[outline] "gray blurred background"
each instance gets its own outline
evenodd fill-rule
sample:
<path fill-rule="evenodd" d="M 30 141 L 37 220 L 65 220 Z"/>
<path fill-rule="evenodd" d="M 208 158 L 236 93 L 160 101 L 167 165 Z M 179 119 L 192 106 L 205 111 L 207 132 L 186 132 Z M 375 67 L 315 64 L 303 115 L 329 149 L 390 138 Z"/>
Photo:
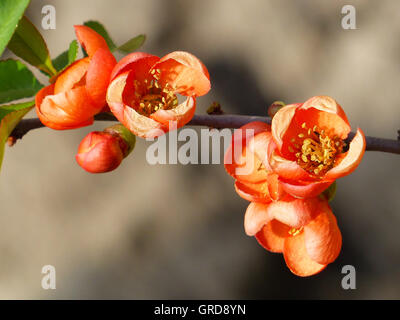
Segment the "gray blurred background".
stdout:
<path fill-rule="evenodd" d="M 107 123 L 98 123 L 93 127 L 61 132 L 45 128 L 30 132 L 12 148 L 7 148 L 0 178 L 0 298 L 147 299 L 209 299 L 318 298 L 367 299 L 400 298 L 400 156 L 368 151 L 355 174 L 338 181 L 338 194 L 332 205 L 343 234 L 343 247 L 339 258 L 319 275 L 305 279 L 294 276 L 285 265 L 282 255 L 269 253 L 260 247 L 254 238 L 246 237 L 243 228 L 243 217 L 247 202 L 236 195 L 231 178 L 226 174 L 222 165 L 148 165 L 144 154 L 149 142 L 140 139 L 133 154 L 114 172 L 102 175 L 89 175 L 75 163 L 74 157 L 80 140 L 90 131 L 104 128 Z M 198 99 L 197 113 L 202 114 L 213 100 L 219 101 L 227 113 L 265 115 L 267 106 L 273 101 L 301 102 L 314 95 L 327 94 L 338 100 L 346 111 L 353 128 L 361 127 L 367 135 L 395 138 L 400 125 L 400 36 L 400 1 L 319 1 L 204 0 L 200 1 L 166 0 L 63 1 L 32 0 L 26 15 L 40 28 L 42 19 L 41 8 L 48 3 L 56 7 L 56 30 L 42 31 L 54 58 L 75 38 L 72 26 L 93 18 L 103 23 L 118 45 L 140 33 L 146 33 L 148 38 L 142 50 L 161 56 L 173 50 L 186 50 L 201 58 L 210 71 L 213 89 L 210 94 Z M 357 9 L 357 30 L 343 30 L 341 26 L 341 7 L 352 3 Z M 357 290 L 341 289 L 341 268 L 348 263 L 357 270 Z M 57 274 L 57 290 L 41 289 L 42 265 L 55 265 Z M 39 75 L 42 84 L 47 79 Z M 12 56 L 7 52 L 2 58 Z"/>

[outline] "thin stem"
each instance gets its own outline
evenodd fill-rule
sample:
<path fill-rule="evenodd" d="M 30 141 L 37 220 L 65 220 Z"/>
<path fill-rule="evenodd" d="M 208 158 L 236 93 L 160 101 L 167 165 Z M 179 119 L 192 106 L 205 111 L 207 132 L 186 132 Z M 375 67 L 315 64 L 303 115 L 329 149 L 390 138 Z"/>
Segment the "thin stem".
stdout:
<path fill-rule="evenodd" d="M 259 121 L 267 123 L 271 123 L 270 117 L 239 115 L 195 115 L 188 124 L 194 126 L 205 126 L 219 129 L 226 128 L 238 128 L 250 122 Z M 367 143 L 366 150 L 371 151 L 377 151 L 398 154 L 400 154 L 400 139 L 396 140 L 366 136 L 366 141 Z M 33 118 L 29 119 L 23 119 L 16 127 L 13 131 L 10 136 L 15 139 L 20 139 L 28 132 L 34 129 L 43 127 L 43 125 L 38 118 Z M 102 113 L 95 116 L 95 121 L 117 121 L 115 117 L 110 113 Z M 347 142 L 351 141 L 355 134 L 354 132 L 350 132 Z"/>

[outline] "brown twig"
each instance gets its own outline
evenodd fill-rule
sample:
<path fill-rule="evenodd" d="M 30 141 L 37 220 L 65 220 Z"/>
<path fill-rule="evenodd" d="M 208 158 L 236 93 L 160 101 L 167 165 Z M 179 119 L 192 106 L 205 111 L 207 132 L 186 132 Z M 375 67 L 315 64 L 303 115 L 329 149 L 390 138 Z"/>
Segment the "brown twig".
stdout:
<path fill-rule="evenodd" d="M 250 122 L 256 121 L 260 121 L 268 123 L 272 123 L 270 117 L 240 115 L 195 115 L 188 125 L 197 126 L 205 126 L 219 129 L 226 128 L 238 128 Z M 400 154 L 400 140 L 389 139 L 366 136 L 367 145 L 366 150 L 371 151 L 377 151 L 398 154 Z M 16 139 L 20 139 L 28 132 L 34 129 L 43 127 L 43 125 L 38 118 L 33 118 L 29 119 L 23 119 L 16 127 L 13 131 L 10 136 Z M 117 121 L 115 117 L 110 113 L 102 113 L 95 116 L 95 121 Z M 348 137 L 347 142 L 351 141 L 355 133 L 351 132 Z"/>

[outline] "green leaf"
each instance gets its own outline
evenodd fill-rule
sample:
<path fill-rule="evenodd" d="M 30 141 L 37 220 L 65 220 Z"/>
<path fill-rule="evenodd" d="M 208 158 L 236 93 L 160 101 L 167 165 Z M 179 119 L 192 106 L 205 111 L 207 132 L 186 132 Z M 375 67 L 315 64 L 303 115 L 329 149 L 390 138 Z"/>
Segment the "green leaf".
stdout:
<path fill-rule="evenodd" d="M 16 60 L 8 59 L 10 60 L 0 61 L 0 104 L 15 100 L 34 96 L 43 86 L 35 77 L 32 73 L 22 62 Z"/>
<path fill-rule="evenodd" d="M 128 41 L 124 44 L 118 47 L 117 50 L 122 52 L 125 53 L 130 53 L 140 48 L 144 43 L 146 39 L 146 35 L 142 34 L 135 37 Z"/>
<path fill-rule="evenodd" d="M 7 47 L 16 55 L 32 65 L 43 71 L 52 77 L 57 73 L 52 64 L 47 46 L 42 36 L 32 23 L 24 16 L 20 21 L 16 30 Z"/>
<path fill-rule="evenodd" d="M 34 101 L 24 103 L 16 104 L 5 106 L 0 106 L 0 120 L 1 118 L 0 127 L 0 169 L 4 154 L 4 150 L 5 144 L 9 136 L 13 130 L 23 117 L 32 109 L 34 105 Z"/>
<path fill-rule="evenodd" d="M 0 57 L 11 38 L 17 25 L 30 1 L 31 0 L 21 0 L 17 1 L 13 0 L 1 0 L 0 3 Z"/>
<path fill-rule="evenodd" d="M 84 23 L 84 25 L 89 27 L 95 31 L 102 36 L 105 40 L 110 50 L 110 51 L 114 51 L 116 48 L 116 46 L 111 38 L 103 25 L 97 21 L 95 21 L 91 20 Z"/>
<path fill-rule="evenodd" d="M 336 194 L 337 188 L 337 186 L 336 181 L 332 183 L 329 188 L 328 188 L 322 193 L 329 202 L 333 200 Z"/>
<path fill-rule="evenodd" d="M 78 42 L 74 39 L 70 44 L 69 49 L 65 51 L 55 58 L 52 62 L 57 71 L 59 72 L 63 70 L 70 65 L 76 60 L 78 51 Z"/>

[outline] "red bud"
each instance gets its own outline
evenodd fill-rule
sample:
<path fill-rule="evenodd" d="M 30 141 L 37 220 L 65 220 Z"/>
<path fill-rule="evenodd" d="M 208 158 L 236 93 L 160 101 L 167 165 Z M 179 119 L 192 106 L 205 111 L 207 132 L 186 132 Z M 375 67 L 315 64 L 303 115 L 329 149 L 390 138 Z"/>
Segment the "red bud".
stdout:
<path fill-rule="evenodd" d="M 94 131 L 88 134 L 81 142 L 78 149 L 78 153 L 76 156 L 76 160 L 81 167 L 87 171 L 93 173 L 102 173 L 111 171 L 117 168 L 124 158 L 124 151 L 126 148 L 124 140 L 118 136 L 105 132 Z"/>

